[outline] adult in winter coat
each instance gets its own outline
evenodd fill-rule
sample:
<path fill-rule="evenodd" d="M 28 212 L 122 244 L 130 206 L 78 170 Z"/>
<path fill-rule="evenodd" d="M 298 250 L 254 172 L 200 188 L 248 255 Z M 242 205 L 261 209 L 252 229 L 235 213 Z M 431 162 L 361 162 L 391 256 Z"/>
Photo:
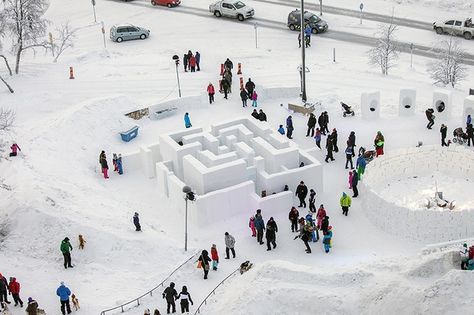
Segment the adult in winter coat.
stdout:
<path fill-rule="evenodd" d="M 441 124 L 440 132 L 441 134 L 441 145 L 444 146 L 448 146 L 448 144 L 446 142 L 447 130 L 447 126 L 443 124 Z"/>
<path fill-rule="evenodd" d="M 193 302 L 191 296 L 188 291 L 186 286 L 183 286 L 182 289 L 177 298 L 180 302 L 181 310 L 182 314 L 187 313 L 189 313 L 189 304 L 190 302 L 192 306 L 193 304 Z"/>
<path fill-rule="evenodd" d="M 307 25 L 305 28 L 304 32 L 305 36 L 305 48 L 307 48 L 311 46 L 311 38 L 312 30 L 311 26 Z"/>
<path fill-rule="evenodd" d="M 196 60 L 195 56 L 191 55 L 189 62 L 191 72 L 195 72 L 196 68 Z"/>
<path fill-rule="evenodd" d="M 297 232 L 298 230 L 298 224 L 299 214 L 298 210 L 294 207 L 292 207 L 289 213 L 289 219 L 291 223 L 291 231 L 293 232 Z"/>
<path fill-rule="evenodd" d="M 283 127 L 283 125 L 279 125 L 279 127 L 278 131 L 281 135 L 285 135 L 285 131 Z"/>
<path fill-rule="evenodd" d="M 332 162 L 333 161 L 335 160 L 333 156 L 333 151 L 334 147 L 333 146 L 333 142 L 331 138 L 331 135 L 328 135 L 326 141 L 326 148 L 327 152 L 325 160 L 326 163 L 329 163 L 329 158 Z"/>
<path fill-rule="evenodd" d="M 186 128 L 188 128 L 192 127 L 191 121 L 190 120 L 189 113 L 186 112 L 184 116 L 184 123 Z"/>
<path fill-rule="evenodd" d="M 466 126 L 472 123 L 472 119 L 470 114 L 468 114 L 466 120 Z"/>
<path fill-rule="evenodd" d="M 263 241 L 263 232 L 265 229 L 265 224 L 261 213 L 261 209 L 258 209 L 256 214 L 255 217 L 255 227 L 257 231 L 257 241 L 260 245 L 264 244 Z"/>
<path fill-rule="evenodd" d="M 224 93 L 224 98 L 227 99 L 228 97 L 228 93 L 230 93 L 230 83 L 227 79 L 223 78 L 221 82 L 222 89 Z"/>
<path fill-rule="evenodd" d="M 211 105 L 214 101 L 215 89 L 212 83 L 210 81 L 209 84 L 207 88 L 207 92 L 209 97 L 209 102 Z"/>
<path fill-rule="evenodd" d="M 321 229 L 322 221 L 326 215 L 326 211 L 323 204 L 321 204 L 318 210 L 316 215 L 317 221 L 317 225 L 318 229 Z"/>
<path fill-rule="evenodd" d="M 379 131 L 378 131 L 376 136 L 374 140 L 374 144 L 376 149 L 376 156 L 383 155 L 384 153 L 384 138 L 383 134 Z"/>
<path fill-rule="evenodd" d="M 252 102 L 252 106 L 255 107 L 257 107 L 258 103 L 257 105 L 257 102 L 258 95 L 255 90 L 252 93 L 251 98 Z"/>
<path fill-rule="evenodd" d="M 209 264 L 211 261 L 207 250 L 203 250 L 198 260 L 201 262 L 201 265 L 204 272 L 204 279 L 207 279 L 210 266 Z"/>
<path fill-rule="evenodd" d="M 135 226 L 136 230 L 137 231 L 141 231 L 141 226 L 139 220 L 139 216 L 138 212 L 135 212 L 133 218 L 133 222 Z"/>
<path fill-rule="evenodd" d="M 311 253 L 311 249 L 309 245 L 309 241 L 312 237 L 312 234 L 314 230 L 314 228 L 311 223 L 307 222 L 305 225 L 305 221 L 304 218 L 301 218 L 303 226 L 304 227 L 300 228 L 300 234 L 299 236 L 304 243 L 306 247 L 306 253 Z"/>
<path fill-rule="evenodd" d="M 356 198 L 358 195 L 358 190 L 357 185 L 359 180 L 358 179 L 358 175 L 356 171 L 354 169 L 353 174 L 352 183 L 353 197 L 354 198 Z"/>
<path fill-rule="evenodd" d="M 249 228 L 250 228 L 252 233 L 252 237 L 256 237 L 256 232 L 255 221 L 255 217 L 253 216 L 251 216 L 249 220 Z"/>
<path fill-rule="evenodd" d="M 258 119 L 261 121 L 267 121 L 267 117 L 265 113 L 264 113 L 262 109 L 259 110 Z"/>
<path fill-rule="evenodd" d="M 328 124 L 329 126 L 329 117 L 327 111 L 324 111 L 323 114 L 324 130 L 325 132 L 329 133 Z"/>
<path fill-rule="evenodd" d="M 319 128 L 316 128 L 316 132 L 314 137 L 315 141 L 316 144 L 319 149 L 321 149 L 321 144 L 320 146 L 321 140 L 321 132 Z"/>
<path fill-rule="evenodd" d="M 99 164 L 100 162 L 102 172 L 105 179 L 107 179 L 109 178 L 108 173 L 108 165 L 106 157 L 105 151 L 101 151 L 101 153 L 99 157 Z"/>
<path fill-rule="evenodd" d="M 27 315 L 36 315 L 38 314 L 37 309 L 38 311 L 38 304 L 33 298 L 29 297 L 28 300 L 28 305 L 26 309 L 26 311 Z"/>
<path fill-rule="evenodd" d="M 237 257 L 236 256 L 235 251 L 234 245 L 235 247 L 235 238 L 227 232 L 225 232 L 225 239 L 226 251 L 226 255 L 225 259 L 229 259 L 229 251 L 233 252 L 232 253 L 233 258 Z"/>
<path fill-rule="evenodd" d="M 188 64 L 188 54 L 184 54 L 183 59 L 183 63 L 184 71 L 187 72 Z"/>
<path fill-rule="evenodd" d="M 211 250 L 212 268 L 215 272 L 216 271 L 218 266 L 219 260 L 218 252 L 217 249 L 216 244 L 212 244 Z"/>
<path fill-rule="evenodd" d="M 324 112 L 322 112 L 318 118 L 318 123 L 320 130 L 323 135 L 326 135 L 325 126 L 325 121 Z"/>
<path fill-rule="evenodd" d="M 225 70 L 226 69 L 228 69 L 230 72 L 233 68 L 233 63 L 228 57 L 224 63 Z"/>
<path fill-rule="evenodd" d="M 190 62 L 191 58 L 193 55 L 191 50 L 188 50 L 187 56 L 188 64 L 188 70 L 192 69 L 191 68 L 191 66 Z"/>
<path fill-rule="evenodd" d="M 425 112 L 425 114 L 428 120 L 427 129 L 432 129 L 432 127 L 434 124 L 435 115 L 434 114 L 434 109 L 432 108 L 428 108 Z"/>
<path fill-rule="evenodd" d="M 59 287 L 57 288 L 56 293 L 58 297 L 59 295 L 61 305 L 61 309 L 62 315 L 65 315 L 67 310 L 67 314 L 71 314 L 70 302 L 69 298 L 71 294 L 71 293 L 70 289 L 65 286 L 64 282 L 61 282 Z"/>
<path fill-rule="evenodd" d="M 349 145 L 348 145 L 346 149 L 345 148 L 346 161 L 345 165 L 345 169 L 348 169 L 348 165 L 350 162 L 350 166 L 351 170 L 354 168 L 352 158 L 354 153 L 353 152 L 353 147 Z"/>
<path fill-rule="evenodd" d="M 8 297 L 7 293 L 9 292 L 9 288 L 7 280 L 0 272 L 0 303 L 2 307 L 4 302 L 8 304 L 12 303 L 9 300 L 8 302 Z"/>
<path fill-rule="evenodd" d="M 11 146 L 11 148 L 10 146 L 11 151 L 9 155 L 10 157 L 17 156 L 18 151 L 22 151 L 21 150 L 17 143 L 14 142 Z"/>
<path fill-rule="evenodd" d="M 276 223 L 273 218 L 271 216 L 267 223 L 266 228 L 267 252 L 271 250 L 271 246 L 269 245 L 273 245 L 273 249 L 277 248 L 276 247 L 276 233 L 278 232 L 278 228 Z"/>
<path fill-rule="evenodd" d="M 258 113 L 256 109 L 253 109 L 253 113 L 252 111 L 251 116 L 255 118 L 255 119 L 259 119 Z"/>
<path fill-rule="evenodd" d="M 246 89 L 248 93 L 248 96 L 250 99 L 252 95 L 255 88 L 255 85 L 253 81 L 251 81 L 251 78 L 249 78 L 245 85 L 245 89 Z"/>
<path fill-rule="evenodd" d="M 349 196 L 344 192 L 343 191 L 342 196 L 340 199 L 340 204 L 342 209 L 343 215 L 347 216 L 348 214 L 349 208 L 351 205 L 351 200 L 350 196 Z"/>
<path fill-rule="evenodd" d="M 363 155 L 359 155 L 359 156 L 356 163 L 357 173 L 358 179 L 360 180 L 362 175 L 364 174 L 366 166 L 366 162 L 367 163 Z M 350 186 L 352 187 L 352 181 Z"/>
<path fill-rule="evenodd" d="M 246 90 L 245 89 L 241 89 L 240 96 L 242 101 L 243 107 L 247 107 L 248 94 Z"/>
<path fill-rule="evenodd" d="M 292 117 L 291 115 L 287 117 L 286 123 L 287 133 L 287 137 L 290 139 L 292 139 L 292 134 L 294 129 L 293 126 Z"/>
<path fill-rule="evenodd" d="M 310 115 L 308 119 L 307 125 L 308 127 L 306 137 L 310 136 L 310 132 L 311 133 L 311 137 L 315 136 L 314 135 L 315 128 L 316 122 L 316 118 L 314 114 L 312 113 L 310 113 Z"/>
<path fill-rule="evenodd" d="M 228 89 L 228 93 L 229 93 L 233 92 L 231 91 L 232 85 L 232 74 L 230 70 L 226 70 L 223 75 L 223 77 L 229 84 Z"/>
<path fill-rule="evenodd" d="M 321 229 L 323 233 L 323 235 L 326 235 L 328 231 L 329 223 L 329 216 L 326 215 L 323 219 L 321 223 Z"/>
<path fill-rule="evenodd" d="M 329 226 L 328 228 L 328 232 L 324 235 L 323 240 L 324 248 L 326 253 L 329 253 L 331 247 L 331 241 L 333 233 L 332 230 L 332 226 Z"/>
<path fill-rule="evenodd" d="M 10 282 L 9 285 L 9 290 L 12 296 L 15 303 L 14 306 L 17 306 L 19 303 L 21 308 L 22 306 L 23 308 L 23 302 L 20 297 L 20 283 L 16 281 L 16 279 L 17 278 L 13 277 Z"/>
<path fill-rule="evenodd" d="M 167 313 L 169 314 L 171 309 L 172 314 L 176 312 L 176 308 L 175 301 L 176 300 L 178 296 L 177 292 L 175 288 L 175 283 L 171 281 L 170 286 L 166 288 L 162 294 L 163 299 L 166 299 L 167 305 Z"/>
<path fill-rule="evenodd" d="M 200 56 L 201 56 L 199 52 L 197 51 L 196 50 L 195 57 L 197 69 L 197 71 L 200 71 Z"/>
<path fill-rule="evenodd" d="M 352 156 L 355 157 L 355 153 L 356 139 L 355 132 L 353 131 L 351 131 L 350 135 L 349 135 L 347 144 L 352 147 L 352 152 L 353 152 Z"/>
<path fill-rule="evenodd" d="M 466 145 L 471 146 L 471 140 L 474 147 L 474 129 L 472 124 L 468 124 L 470 125 L 467 125 L 466 131 L 468 138 L 468 144 Z"/>
<path fill-rule="evenodd" d="M 338 150 L 339 152 L 337 144 L 338 140 L 338 136 L 336 128 L 333 128 L 333 130 L 331 134 L 331 139 L 333 143 L 333 148 L 334 152 L 336 152 L 337 154 Z"/>
<path fill-rule="evenodd" d="M 64 267 L 65 269 L 69 268 L 73 268 L 72 264 L 71 263 L 71 256 L 70 252 L 73 248 L 69 241 L 69 238 L 67 237 L 61 242 L 60 249 L 64 258 Z"/>
<path fill-rule="evenodd" d="M 306 185 L 305 185 L 303 181 L 302 180 L 298 186 L 297 186 L 295 194 L 298 198 L 300 202 L 300 205 L 297 207 L 302 207 L 306 208 L 306 204 L 305 199 L 308 193 L 308 189 Z"/>
<path fill-rule="evenodd" d="M 315 199 L 316 193 L 313 189 L 310 189 L 309 204 L 309 211 L 313 213 L 316 213 L 315 203 Z"/>

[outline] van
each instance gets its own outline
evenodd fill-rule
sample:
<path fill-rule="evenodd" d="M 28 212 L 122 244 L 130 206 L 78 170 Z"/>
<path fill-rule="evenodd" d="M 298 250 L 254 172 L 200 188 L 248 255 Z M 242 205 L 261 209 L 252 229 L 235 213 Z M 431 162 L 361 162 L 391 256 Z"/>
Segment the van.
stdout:
<path fill-rule="evenodd" d="M 328 27 L 327 23 L 321 19 L 315 14 L 308 11 L 304 12 L 305 25 L 310 25 L 313 34 L 321 33 L 327 31 Z M 301 22 L 301 12 L 297 9 L 289 13 L 288 18 L 287 25 L 291 31 L 300 30 L 301 25 L 300 20 Z"/>

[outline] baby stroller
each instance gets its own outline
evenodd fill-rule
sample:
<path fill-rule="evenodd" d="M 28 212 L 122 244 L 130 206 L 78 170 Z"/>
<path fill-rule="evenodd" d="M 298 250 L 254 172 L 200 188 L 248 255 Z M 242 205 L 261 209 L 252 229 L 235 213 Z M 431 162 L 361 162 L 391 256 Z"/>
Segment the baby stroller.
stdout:
<path fill-rule="evenodd" d="M 362 155 L 366 161 L 368 163 L 374 159 L 376 155 L 376 151 L 375 150 L 371 150 L 367 151 L 364 147 L 360 147 L 359 150 L 359 156 Z"/>
<path fill-rule="evenodd" d="M 341 105 L 343 109 L 343 116 L 346 117 L 348 115 L 354 116 L 355 114 L 355 112 L 350 108 L 352 107 L 342 102 L 340 102 Z"/>
<path fill-rule="evenodd" d="M 467 133 L 464 132 L 461 126 L 458 128 L 454 129 L 453 134 L 453 143 L 457 143 L 463 145 L 461 144 L 467 143 L 468 137 Z"/>

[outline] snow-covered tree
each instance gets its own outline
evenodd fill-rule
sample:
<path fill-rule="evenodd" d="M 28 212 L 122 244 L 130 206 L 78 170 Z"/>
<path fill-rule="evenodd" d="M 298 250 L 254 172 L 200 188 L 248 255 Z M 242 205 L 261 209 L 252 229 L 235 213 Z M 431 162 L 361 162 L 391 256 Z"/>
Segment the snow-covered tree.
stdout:
<path fill-rule="evenodd" d="M 369 59 L 369 64 L 374 65 L 380 66 L 382 74 L 387 75 L 390 68 L 394 67 L 394 61 L 398 58 L 398 54 L 399 50 L 395 42 L 395 32 L 398 30 L 397 26 L 392 23 L 390 24 L 379 25 L 379 30 L 376 35 L 378 39 L 375 47 L 368 51 Z"/>
<path fill-rule="evenodd" d="M 10 76 L 12 75 L 12 71 L 7 58 L 3 53 L 3 51 L 2 40 L 5 34 L 5 16 L 2 11 L 1 13 L 0 11 L 0 58 L 4 59 L 5 64 Z M 14 93 L 14 91 L 11 87 L 1 75 L 0 76 L 0 81 L 2 81 L 11 93 Z"/>
<path fill-rule="evenodd" d="M 459 82 L 463 80 L 467 77 L 466 68 L 462 63 L 465 52 L 462 48 L 458 39 L 453 36 L 450 37 L 441 41 L 434 49 L 437 53 L 437 58 L 428 64 L 428 71 L 435 84 L 442 84 L 445 86 L 449 84 L 453 87 Z"/>
<path fill-rule="evenodd" d="M 47 47 L 47 43 L 45 40 L 46 28 L 49 21 L 43 17 L 48 7 L 48 0 L 6 0 L 6 4 L 4 12 L 6 29 L 9 33 L 13 41 L 13 50 L 16 56 L 15 67 L 15 73 L 18 75 L 22 53 L 26 50 L 38 47 Z"/>
<path fill-rule="evenodd" d="M 15 114 L 14 110 L 3 108 L 4 107 L 0 108 L 0 131 L 9 131 L 12 126 L 13 126 L 15 119 Z"/>
<path fill-rule="evenodd" d="M 54 58 L 54 62 L 57 62 L 58 59 L 65 50 L 74 46 L 75 32 L 76 30 L 72 29 L 69 23 L 70 22 L 67 22 L 56 28 L 56 36 L 58 43 L 59 44 L 52 45 L 52 48 L 55 52 L 56 57 Z"/>

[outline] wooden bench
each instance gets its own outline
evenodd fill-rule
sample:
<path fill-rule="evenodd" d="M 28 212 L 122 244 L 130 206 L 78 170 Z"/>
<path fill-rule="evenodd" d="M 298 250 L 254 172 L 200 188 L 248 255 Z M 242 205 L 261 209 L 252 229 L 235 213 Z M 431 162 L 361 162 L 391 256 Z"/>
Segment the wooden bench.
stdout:
<path fill-rule="evenodd" d="M 309 114 L 314 112 L 315 108 L 314 104 L 312 104 L 308 106 L 297 105 L 288 103 L 288 109 L 291 110 L 296 113 L 301 113 L 305 115 L 309 115 Z"/>

